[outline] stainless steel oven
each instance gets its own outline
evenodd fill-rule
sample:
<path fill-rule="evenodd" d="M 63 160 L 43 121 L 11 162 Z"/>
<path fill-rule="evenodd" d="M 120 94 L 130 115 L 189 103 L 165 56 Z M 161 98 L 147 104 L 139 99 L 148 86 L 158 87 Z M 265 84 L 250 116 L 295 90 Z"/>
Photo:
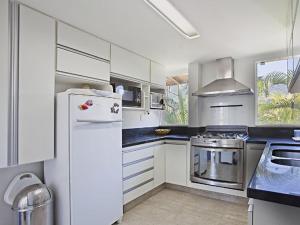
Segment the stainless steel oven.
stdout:
<path fill-rule="evenodd" d="M 191 169 L 190 167 L 191 175 L 191 181 L 193 182 L 229 188 L 242 190 L 244 187 L 244 144 L 243 140 L 237 139 L 223 139 L 221 138 L 217 139 L 213 138 L 193 137 L 191 140 Z"/>

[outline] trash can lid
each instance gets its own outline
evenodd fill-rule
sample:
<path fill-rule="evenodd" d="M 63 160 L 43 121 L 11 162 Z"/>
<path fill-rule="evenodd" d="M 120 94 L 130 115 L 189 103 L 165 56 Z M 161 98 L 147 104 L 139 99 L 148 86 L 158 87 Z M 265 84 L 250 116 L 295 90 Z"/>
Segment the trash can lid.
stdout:
<path fill-rule="evenodd" d="M 50 200 L 52 200 L 52 194 L 50 189 L 48 189 L 46 185 L 42 184 L 35 184 L 29 186 L 25 188 L 18 194 L 14 200 L 12 208 L 14 210 L 23 210 L 30 209 L 41 206 L 42 205 L 46 203 Z"/>

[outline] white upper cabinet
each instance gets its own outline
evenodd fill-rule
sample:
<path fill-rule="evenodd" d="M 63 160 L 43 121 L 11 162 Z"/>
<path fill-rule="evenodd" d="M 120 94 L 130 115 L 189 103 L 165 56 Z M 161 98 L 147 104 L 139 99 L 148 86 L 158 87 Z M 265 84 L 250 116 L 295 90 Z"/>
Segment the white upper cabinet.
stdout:
<path fill-rule="evenodd" d="M 164 66 L 158 63 L 151 61 L 151 83 L 155 84 L 156 85 L 165 86 L 166 84 L 166 70 Z"/>
<path fill-rule="evenodd" d="M 17 86 L 18 86 L 18 111 L 17 115 L 18 127 L 16 127 L 18 136 L 18 164 L 21 164 L 46 160 L 54 157 L 54 125 L 55 71 L 55 20 L 45 15 L 24 6 L 20 4 L 19 9 L 19 60 L 18 65 L 19 69 Z"/>
<path fill-rule="evenodd" d="M 0 167 L 7 167 L 8 149 L 8 108 L 4 106 L 8 106 L 9 102 L 9 54 L 8 56 L 9 48 L 8 42 L 9 34 L 9 20 L 8 22 L 9 14 L 9 0 L 0 0 L 0 28 L 1 32 L 0 39 L 0 80 L 0 105 L 3 106 L 0 112 L 0 125 L 1 123 L 0 130 Z"/>
<path fill-rule="evenodd" d="M 90 34 L 77 29 L 63 23 L 59 22 L 58 24 L 57 33 L 57 43 L 60 45 L 74 49 L 81 52 L 107 60 L 110 60 L 110 43 L 105 41 Z"/>
<path fill-rule="evenodd" d="M 114 45 L 111 45 L 111 72 L 114 73 L 121 75 L 144 81 L 150 82 L 150 60 L 119 47 Z"/>
<path fill-rule="evenodd" d="M 57 51 L 57 71 L 60 72 L 90 78 L 106 81 L 108 82 L 110 78 L 110 67 L 109 63 L 93 58 L 82 55 L 75 52 L 70 51 L 63 49 L 58 48 Z"/>

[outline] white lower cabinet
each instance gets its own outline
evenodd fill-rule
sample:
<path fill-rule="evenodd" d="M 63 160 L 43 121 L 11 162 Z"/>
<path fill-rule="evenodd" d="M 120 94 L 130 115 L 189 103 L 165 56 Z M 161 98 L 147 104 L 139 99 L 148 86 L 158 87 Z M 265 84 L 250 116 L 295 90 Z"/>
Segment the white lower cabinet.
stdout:
<path fill-rule="evenodd" d="M 289 206 L 270 202 L 253 199 L 252 221 L 248 220 L 249 221 L 249 225 L 298 225 L 299 223 L 300 208 L 298 207 Z"/>
<path fill-rule="evenodd" d="M 166 183 L 174 184 L 183 186 L 187 186 L 187 155 L 186 153 L 187 149 L 186 144 L 167 144 L 165 145 L 166 153 Z"/>
<path fill-rule="evenodd" d="M 154 186 L 156 187 L 164 183 L 165 183 L 166 178 L 165 175 L 165 146 L 167 145 L 163 144 L 162 144 L 155 146 L 154 153 Z"/>
<path fill-rule="evenodd" d="M 169 183 L 186 186 L 187 182 L 187 148 L 186 142 L 173 144 L 166 144 L 162 141 L 153 143 L 134 146 L 133 147 L 123 148 L 123 182 L 124 204 L 126 204 L 135 199 L 150 191 L 156 187 L 165 183 Z"/>
<path fill-rule="evenodd" d="M 154 157 L 155 145 L 139 145 L 131 147 L 125 148 L 123 150 L 123 204 L 126 204 L 144 194 L 154 188 Z"/>

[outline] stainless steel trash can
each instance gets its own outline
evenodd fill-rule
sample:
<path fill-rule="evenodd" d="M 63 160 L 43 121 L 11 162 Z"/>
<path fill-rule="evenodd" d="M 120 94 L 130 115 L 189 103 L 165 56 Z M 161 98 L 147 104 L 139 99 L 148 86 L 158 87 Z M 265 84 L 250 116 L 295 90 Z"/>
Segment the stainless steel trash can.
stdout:
<path fill-rule="evenodd" d="M 15 224 L 22 225 L 53 225 L 53 194 L 51 190 L 47 186 L 43 184 L 35 184 L 29 186 L 25 188 L 15 197 L 12 208 L 16 214 L 16 220 L 17 220 Z"/>

